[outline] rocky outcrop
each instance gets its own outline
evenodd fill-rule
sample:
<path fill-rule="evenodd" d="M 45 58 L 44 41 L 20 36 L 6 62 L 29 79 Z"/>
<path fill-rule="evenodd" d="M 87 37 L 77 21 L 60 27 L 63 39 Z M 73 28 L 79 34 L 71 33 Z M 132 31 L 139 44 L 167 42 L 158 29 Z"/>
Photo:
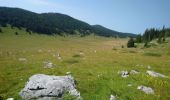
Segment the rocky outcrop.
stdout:
<path fill-rule="evenodd" d="M 77 91 L 75 87 L 76 87 L 75 84 L 74 79 L 71 75 L 63 76 L 52 76 L 41 74 L 37 74 L 30 77 L 28 82 L 27 83 L 24 88 L 19 94 L 22 98 L 24 100 L 37 99 L 42 100 L 46 100 L 61 99 L 65 93 L 68 93 L 78 99 L 81 99 L 80 94 L 81 93 Z"/>
<path fill-rule="evenodd" d="M 147 94 L 154 94 L 154 90 L 152 88 L 144 86 L 140 85 L 142 86 L 139 86 L 136 88 L 146 93 Z"/>

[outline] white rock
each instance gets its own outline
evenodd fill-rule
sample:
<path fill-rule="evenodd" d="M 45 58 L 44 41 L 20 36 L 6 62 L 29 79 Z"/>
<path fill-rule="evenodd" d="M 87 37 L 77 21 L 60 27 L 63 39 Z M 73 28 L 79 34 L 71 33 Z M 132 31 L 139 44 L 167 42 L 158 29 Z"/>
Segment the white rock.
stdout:
<path fill-rule="evenodd" d="M 45 66 L 44 64 L 44 68 L 50 68 L 54 67 L 52 62 L 44 62 Z"/>
<path fill-rule="evenodd" d="M 149 69 L 151 69 L 151 66 L 146 67 Z"/>
<path fill-rule="evenodd" d="M 70 75 L 72 73 L 70 72 L 66 72 L 66 75 Z"/>
<path fill-rule="evenodd" d="M 140 85 L 142 86 L 139 86 L 136 88 L 146 93 L 147 94 L 154 94 L 154 90 L 152 88 L 144 86 Z"/>
<path fill-rule="evenodd" d="M 63 58 L 60 57 L 56 57 L 60 60 Z"/>
<path fill-rule="evenodd" d="M 110 95 L 110 99 L 108 100 L 116 100 L 115 96 L 114 95 Z"/>
<path fill-rule="evenodd" d="M 14 100 L 14 98 L 9 98 L 6 100 Z"/>
<path fill-rule="evenodd" d="M 139 74 L 139 72 L 135 70 L 131 70 L 130 73 L 131 74 Z"/>
<path fill-rule="evenodd" d="M 78 53 L 81 55 L 84 55 L 84 53 L 82 52 Z"/>
<path fill-rule="evenodd" d="M 133 85 L 131 84 L 126 85 L 130 87 Z"/>
<path fill-rule="evenodd" d="M 127 71 L 121 71 L 117 73 L 121 74 L 121 77 L 125 78 L 129 76 L 129 72 Z"/>
<path fill-rule="evenodd" d="M 27 59 L 25 58 L 20 58 L 17 60 L 22 61 L 27 61 Z"/>
<path fill-rule="evenodd" d="M 40 49 L 37 51 L 40 53 L 43 51 Z"/>
<path fill-rule="evenodd" d="M 78 98 L 76 99 L 81 99 L 80 93 L 74 88 L 76 87 L 75 84 L 74 79 L 71 75 L 63 76 L 52 76 L 41 74 L 37 74 L 30 77 L 28 82 L 27 83 L 24 88 L 19 94 L 22 98 L 24 100 L 29 100 L 35 98 L 38 100 L 51 100 L 56 99 L 54 100 L 62 99 L 62 97 L 65 93 L 69 93 L 74 96 Z"/>
<path fill-rule="evenodd" d="M 153 77 L 161 77 L 166 78 L 168 77 L 164 75 L 153 71 L 149 71 L 149 69 L 146 73 Z"/>

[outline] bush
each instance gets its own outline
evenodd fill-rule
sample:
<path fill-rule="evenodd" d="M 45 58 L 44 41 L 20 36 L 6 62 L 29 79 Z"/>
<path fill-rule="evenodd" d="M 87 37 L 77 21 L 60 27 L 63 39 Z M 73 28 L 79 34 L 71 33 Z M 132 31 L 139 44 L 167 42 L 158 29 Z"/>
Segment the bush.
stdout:
<path fill-rule="evenodd" d="M 127 47 L 130 48 L 135 47 L 133 38 L 130 38 L 130 39 L 127 44 Z"/>
<path fill-rule="evenodd" d="M 18 32 L 15 32 L 15 35 L 18 35 Z"/>
<path fill-rule="evenodd" d="M 0 33 L 2 33 L 2 29 L 0 27 Z"/>
<path fill-rule="evenodd" d="M 65 63 L 72 64 L 79 63 L 79 61 L 75 59 L 69 59 L 62 61 Z"/>
<path fill-rule="evenodd" d="M 78 54 L 74 54 L 76 55 L 71 56 L 77 58 L 82 56 Z"/>
<path fill-rule="evenodd" d="M 3 27 L 7 27 L 7 24 L 3 23 L 1 23 L 2 28 Z"/>

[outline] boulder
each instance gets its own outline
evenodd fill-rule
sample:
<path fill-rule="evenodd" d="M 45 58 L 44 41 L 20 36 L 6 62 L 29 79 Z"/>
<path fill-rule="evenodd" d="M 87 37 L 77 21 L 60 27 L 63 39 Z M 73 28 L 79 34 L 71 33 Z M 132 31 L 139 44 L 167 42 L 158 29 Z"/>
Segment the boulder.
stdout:
<path fill-rule="evenodd" d="M 139 86 L 136 88 L 146 93 L 147 94 L 154 94 L 154 90 L 152 88 L 141 85 L 142 86 Z"/>
<path fill-rule="evenodd" d="M 21 90 L 19 94 L 22 98 L 24 100 L 36 99 L 39 100 L 49 100 L 58 99 L 62 99 L 63 95 L 66 93 L 68 93 L 78 99 L 81 99 L 80 94 L 76 89 L 74 78 L 70 75 L 64 76 L 52 76 L 41 74 L 37 74 L 32 76 L 31 76 L 25 86 L 24 89 Z"/>
<path fill-rule="evenodd" d="M 161 77 L 166 78 L 168 77 L 164 75 L 153 71 L 149 71 L 149 69 L 146 73 L 153 77 Z"/>

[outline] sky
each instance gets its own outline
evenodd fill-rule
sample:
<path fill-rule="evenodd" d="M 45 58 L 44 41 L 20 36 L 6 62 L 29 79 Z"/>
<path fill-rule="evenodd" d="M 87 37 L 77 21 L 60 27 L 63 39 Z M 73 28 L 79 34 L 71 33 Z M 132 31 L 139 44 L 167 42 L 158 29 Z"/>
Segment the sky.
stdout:
<path fill-rule="evenodd" d="M 39 13 L 50 12 L 54 12 L 59 13 L 66 14 L 75 18 L 86 22 L 90 24 L 91 25 L 99 24 L 110 29 L 122 32 L 126 32 L 138 34 L 144 32 L 146 28 L 151 28 L 153 27 L 158 28 L 162 28 L 164 24 L 166 28 L 167 27 L 170 27 L 170 0 L 0 0 L 0 6 L 11 7 L 23 8 L 24 9 Z"/>

